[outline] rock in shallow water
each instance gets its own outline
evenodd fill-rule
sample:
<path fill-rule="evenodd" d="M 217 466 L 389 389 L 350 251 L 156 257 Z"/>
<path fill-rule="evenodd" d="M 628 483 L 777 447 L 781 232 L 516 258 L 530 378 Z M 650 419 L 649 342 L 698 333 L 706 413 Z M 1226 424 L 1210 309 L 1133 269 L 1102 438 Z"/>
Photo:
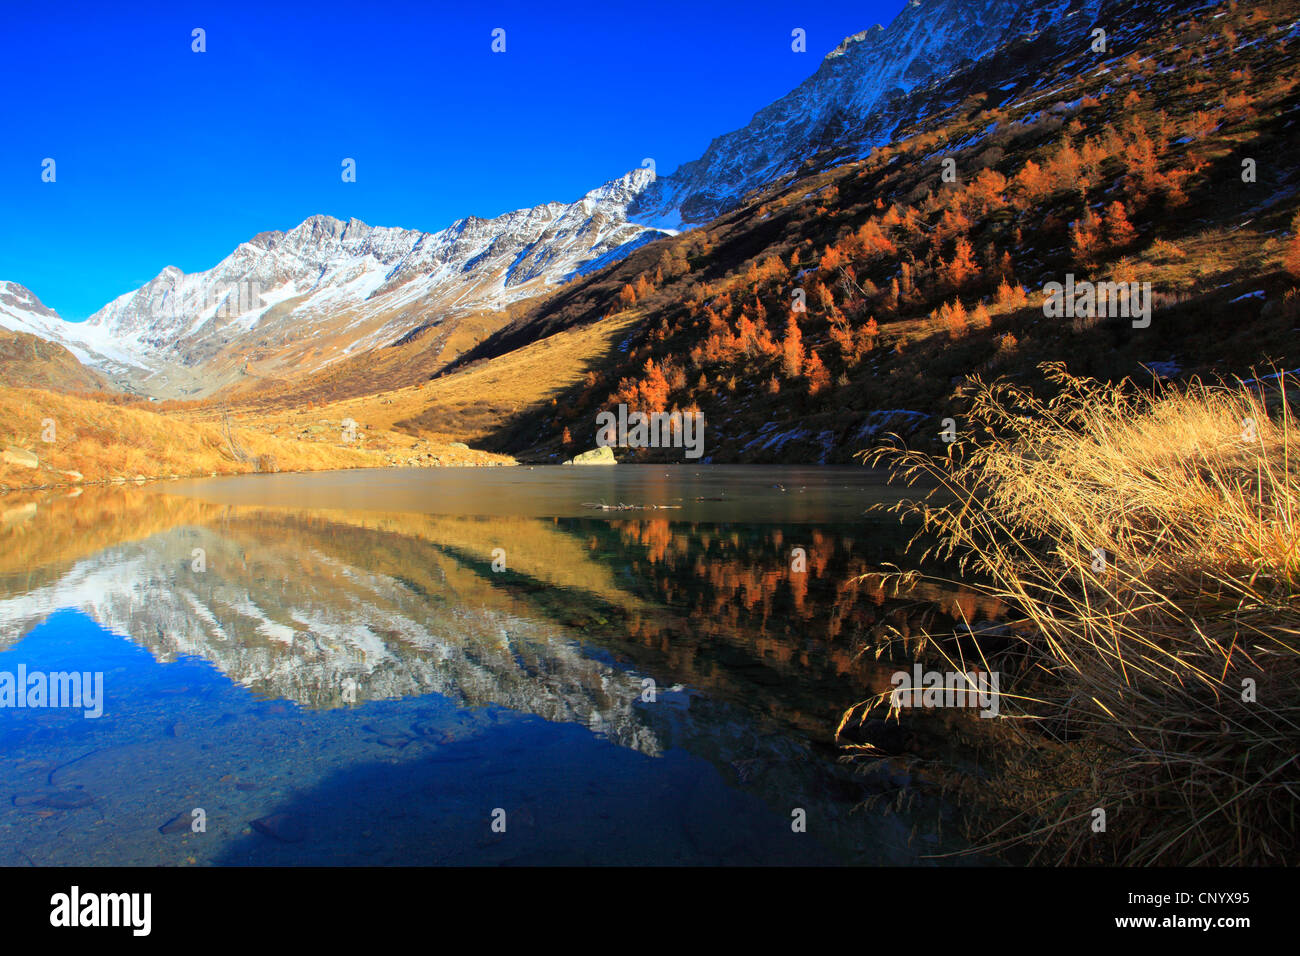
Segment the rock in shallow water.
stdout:
<path fill-rule="evenodd" d="M 601 446 L 596 448 L 583 452 L 564 462 L 565 465 L 614 465 L 618 463 L 611 447 Z"/>
<path fill-rule="evenodd" d="M 291 814 L 282 813 L 271 815 L 252 821 L 251 825 L 253 829 L 264 835 L 283 842 L 300 842 L 305 839 L 306 835 L 305 829 L 300 821 Z"/>
<path fill-rule="evenodd" d="M 53 793 L 39 801 L 39 805 L 55 809 L 75 809 L 88 806 L 94 802 L 94 797 L 85 791 L 75 790 L 66 790 Z"/>
<path fill-rule="evenodd" d="M 172 834 L 184 832 L 191 832 L 193 817 L 191 811 L 185 811 L 176 815 L 159 828 L 159 832 L 165 834 Z"/>

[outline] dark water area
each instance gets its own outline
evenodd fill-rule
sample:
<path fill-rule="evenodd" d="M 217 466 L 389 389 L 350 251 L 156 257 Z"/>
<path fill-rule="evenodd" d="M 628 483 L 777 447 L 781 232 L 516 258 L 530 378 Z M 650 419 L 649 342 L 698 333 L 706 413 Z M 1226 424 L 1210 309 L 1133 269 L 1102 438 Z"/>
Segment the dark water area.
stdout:
<path fill-rule="evenodd" d="M 98 707 L 0 705 L 0 865 L 179 865 L 928 864 L 955 847 L 936 816 L 868 806 L 873 790 L 835 748 L 835 730 L 846 707 L 887 688 L 892 667 L 870 652 L 884 629 L 905 632 L 957 606 L 970 621 L 992 614 L 973 593 L 931 585 L 896 595 L 879 576 L 903 559 L 908 530 L 869 507 L 899 494 L 865 468 L 617 466 L 613 467 L 405 470 L 257 476 L 0 500 L 0 676 L 76 674 L 103 681 Z"/>

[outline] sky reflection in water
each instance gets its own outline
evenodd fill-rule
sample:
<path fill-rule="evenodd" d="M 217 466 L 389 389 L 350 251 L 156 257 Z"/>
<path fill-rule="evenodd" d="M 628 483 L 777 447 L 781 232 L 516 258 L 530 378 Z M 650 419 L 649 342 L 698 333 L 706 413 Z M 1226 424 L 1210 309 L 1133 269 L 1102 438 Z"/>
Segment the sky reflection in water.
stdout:
<path fill-rule="evenodd" d="M 850 769 L 836 764 L 831 735 L 844 707 L 888 686 L 889 668 L 860 652 L 885 624 L 907 627 L 915 610 L 959 602 L 973 619 L 993 611 L 960 591 L 893 596 L 865 574 L 898 557 L 905 537 L 892 519 L 862 516 L 863 508 L 892 494 L 861 469 L 619 467 L 606 469 L 506 469 L 288 475 L 88 491 L 79 497 L 0 501 L 0 669 L 103 671 L 107 690 L 104 717 L 54 709 L 0 711 L 0 864 L 177 864 L 908 863 L 941 847 L 933 834 L 913 840 L 907 815 L 851 812 L 868 794 Z M 660 511 L 597 512 L 586 505 L 600 501 L 679 506 Z M 184 827 L 194 807 L 204 810 L 206 833 Z M 790 569 L 794 547 L 806 549 L 807 572 Z M 795 809 L 807 811 L 808 833 L 791 832 Z M 506 833 L 489 826 L 497 808 L 505 811 Z"/>

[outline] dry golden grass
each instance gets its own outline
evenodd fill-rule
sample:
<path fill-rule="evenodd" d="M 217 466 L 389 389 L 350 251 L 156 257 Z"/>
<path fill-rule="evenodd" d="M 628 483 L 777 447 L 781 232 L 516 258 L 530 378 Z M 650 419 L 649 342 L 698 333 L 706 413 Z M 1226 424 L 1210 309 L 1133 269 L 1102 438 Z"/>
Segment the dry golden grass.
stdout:
<path fill-rule="evenodd" d="M 1295 863 L 1300 803 L 1300 464 L 1285 376 L 1265 387 L 1190 385 L 1178 391 L 1145 393 L 1068 376 L 1060 366 L 1044 366 L 1060 393 L 1047 402 L 1010 385 L 981 386 L 962 438 L 942 458 L 899 449 L 879 450 L 873 460 L 893 462 L 907 479 L 933 479 L 940 495 L 906 507 L 996 595 L 1019 612 L 1010 646 L 985 656 L 984 666 L 1002 672 L 1003 750 L 991 775 L 972 790 L 974 829 L 983 848 L 1029 850 L 1030 859 L 1135 865 Z M 1106 832 L 1092 829 L 1097 809 L 1106 811 Z"/>
<path fill-rule="evenodd" d="M 581 328 L 565 330 L 484 363 L 432 381 L 419 392 L 405 391 L 386 414 L 393 424 L 430 434 L 460 433 L 468 442 L 491 433 L 516 414 L 526 408 L 548 405 L 581 379 L 586 370 L 602 368 L 603 360 L 642 318 L 639 312 L 632 309 Z"/>
<path fill-rule="evenodd" d="M 476 450 L 469 452 L 447 448 L 449 442 L 475 443 L 503 427 L 512 417 L 526 409 L 547 406 L 590 369 L 601 367 L 602 360 L 639 320 L 639 313 L 628 311 L 578 329 L 562 331 L 494 359 L 427 382 L 374 392 L 361 396 L 314 402 L 313 407 L 235 404 L 231 412 L 236 421 L 258 431 L 295 433 L 322 420 L 337 422 L 352 418 L 385 447 L 406 453 L 416 439 L 436 445 L 444 464 L 511 464 L 514 459 Z M 222 413 L 212 402 L 202 406 L 177 408 L 176 414 L 188 420 L 211 423 Z"/>
<path fill-rule="evenodd" d="M 228 437 L 223 424 L 185 421 L 158 413 L 38 389 L 0 388 L 0 445 L 17 447 L 35 453 L 42 464 L 37 470 L 0 463 L 0 486 L 21 487 L 70 481 L 61 472 L 76 471 L 87 481 L 142 475 L 148 477 L 246 473 L 261 470 L 312 470 L 383 466 L 384 456 L 338 443 L 308 442 L 279 438 L 251 428 L 232 425 Z M 53 442 L 44 441 L 48 422 L 53 422 Z"/>

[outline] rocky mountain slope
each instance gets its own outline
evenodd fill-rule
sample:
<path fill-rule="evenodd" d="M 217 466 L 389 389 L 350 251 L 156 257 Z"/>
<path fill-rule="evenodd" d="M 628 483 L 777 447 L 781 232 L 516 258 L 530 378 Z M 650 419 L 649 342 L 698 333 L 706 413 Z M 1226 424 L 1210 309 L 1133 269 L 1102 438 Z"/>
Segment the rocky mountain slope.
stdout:
<path fill-rule="evenodd" d="M 853 152 L 886 142 L 909 113 L 907 96 L 988 55 L 1012 38 L 1032 36 L 1070 17 L 1080 24 L 1079 43 L 1084 46 L 1101 0 L 912 0 L 887 27 L 877 25 L 847 38 L 823 60 L 814 75 L 790 93 L 758 112 L 748 126 L 716 138 L 702 157 L 663 177 L 636 199 L 629 214 L 641 221 L 676 228 L 704 223 L 738 204 L 747 192 L 796 172 L 808 159 L 829 147 Z"/>
<path fill-rule="evenodd" d="M 962 422 L 969 382 L 978 377 L 1042 383 L 1040 363 L 1063 362 L 1075 373 L 1142 384 L 1187 375 L 1254 377 L 1296 367 L 1300 264 L 1296 214 L 1300 175 L 1294 162 L 1297 128 L 1296 43 L 1300 30 L 1294 3 L 1208 4 L 1190 12 L 1162 0 L 1120 0 L 1101 11 L 1110 38 L 1105 53 L 1091 50 L 1092 20 L 1067 18 L 907 97 L 899 106 L 912 116 L 881 149 L 845 163 L 829 159 L 797 180 L 758 190 L 707 225 L 636 251 L 610 269 L 564 288 L 488 338 L 424 393 L 384 396 L 393 406 L 427 404 L 403 420 L 414 430 L 433 428 L 455 409 L 440 400 L 459 379 L 523 360 L 539 345 L 618 323 L 617 347 L 591 352 L 581 381 L 566 383 L 546 402 L 477 424 L 476 443 L 527 459 L 558 460 L 594 443 L 596 412 L 621 405 L 652 410 L 700 409 L 708 423 L 708 461 L 845 463 L 892 432 L 913 441 L 938 442 L 945 421 Z M 1145 322 L 1119 315 L 1061 318 L 1045 308 L 1046 289 L 1071 277 L 1137 283 L 1150 291 Z M 951 182 L 940 176 L 947 158 L 957 174 Z M 682 460 L 674 449 L 654 460 Z"/>
<path fill-rule="evenodd" d="M 31 291 L 16 283 L 0 280 L 0 382 L 12 385 L 71 391 L 91 391 L 107 388 L 107 383 L 103 376 L 81 363 L 91 356 L 82 349 L 80 355 L 57 343 L 67 325 L 57 313 L 43 304 Z"/>

